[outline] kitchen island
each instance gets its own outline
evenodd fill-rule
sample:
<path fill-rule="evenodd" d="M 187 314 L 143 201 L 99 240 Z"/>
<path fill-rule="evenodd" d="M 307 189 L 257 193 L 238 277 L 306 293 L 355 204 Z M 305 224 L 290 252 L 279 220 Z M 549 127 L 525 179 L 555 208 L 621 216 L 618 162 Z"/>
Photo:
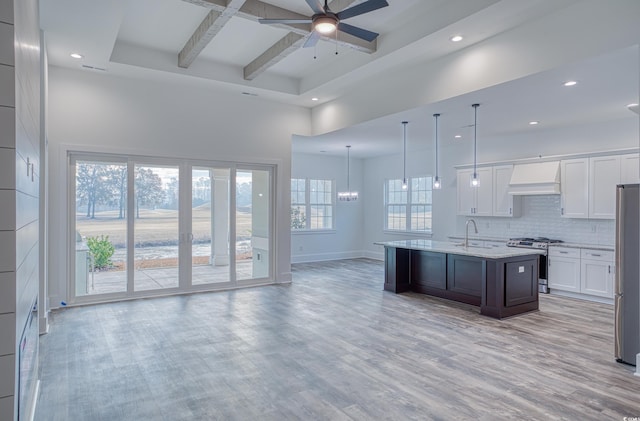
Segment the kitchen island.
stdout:
<path fill-rule="evenodd" d="M 511 248 L 506 246 L 492 247 L 465 246 L 461 244 L 427 240 L 404 240 L 374 243 L 385 247 L 385 290 L 398 293 L 410 291 L 416 292 L 479 306 L 481 314 L 496 318 L 503 318 L 538 309 L 538 278 L 539 256 L 545 252 L 541 250 Z"/>

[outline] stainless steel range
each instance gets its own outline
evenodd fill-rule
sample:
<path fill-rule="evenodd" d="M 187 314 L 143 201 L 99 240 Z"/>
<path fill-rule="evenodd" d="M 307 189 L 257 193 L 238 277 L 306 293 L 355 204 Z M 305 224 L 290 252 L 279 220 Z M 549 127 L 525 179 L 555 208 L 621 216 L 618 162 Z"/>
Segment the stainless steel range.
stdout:
<path fill-rule="evenodd" d="M 557 243 L 561 243 L 561 240 L 551 239 L 543 237 L 538 237 L 536 238 L 512 238 L 507 242 L 507 246 L 512 247 L 526 248 L 533 249 L 544 250 L 545 254 L 540 256 L 539 262 L 539 293 L 549 293 L 547 276 L 548 270 L 548 248 L 549 244 Z"/>

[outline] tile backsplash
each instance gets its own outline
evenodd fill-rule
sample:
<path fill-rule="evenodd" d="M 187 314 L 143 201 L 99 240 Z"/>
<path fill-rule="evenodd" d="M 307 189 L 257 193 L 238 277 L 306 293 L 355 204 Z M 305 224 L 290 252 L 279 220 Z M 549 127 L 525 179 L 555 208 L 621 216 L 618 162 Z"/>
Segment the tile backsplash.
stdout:
<path fill-rule="evenodd" d="M 488 217 L 472 217 L 477 221 L 479 236 L 500 238 L 523 237 L 545 237 L 562 240 L 565 242 L 598 245 L 614 245 L 615 239 L 615 220 L 587 219 L 570 219 L 561 217 L 560 195 L 545 195 L 543 196 L 525 196 L 521 197 L 522 209 L 521 216 L 516 218 Z M 457 234 L 464 235 L 465 230 L 465 221 L 469 218 L 460 216 L 457 221 Z"/>

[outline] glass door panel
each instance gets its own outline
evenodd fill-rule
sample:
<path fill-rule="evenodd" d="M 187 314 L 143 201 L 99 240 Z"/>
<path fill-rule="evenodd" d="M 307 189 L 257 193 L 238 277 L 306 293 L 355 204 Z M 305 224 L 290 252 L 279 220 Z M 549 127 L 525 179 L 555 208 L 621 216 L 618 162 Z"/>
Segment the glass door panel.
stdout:
<path fill-rule="evenodd" d="M 134 226 L 134 291 L 144 291 L 169 288 L 177 288 L 179 284 L 179 200 L 179 172 L 178 167 L 168 166 L 154 166 L 135 164 Z"/>
<path fill-rule="evenodd" d="M 270 211 L 270 170 L 238 170 L 236 174 L 236 280 L 242 280 L 260 278 L 270 277 Z"/>
<path fill-rule="evenodd" d="M 191 197 L 192 215 L 192 254 L 191 259 L 192 271 L 192 285 L 198 285 L 225 282 L 230 282 L 229 231 L 229 216 L 230 168 L 207 168 L 193 167 L 192 172 L 192 193 Z"/>
<path fill-rule="evenodd" d="M 75 160 L 75 296 L 127 292 L 127 287 L 127 171 L 127 164 L 82 160 Z"/>

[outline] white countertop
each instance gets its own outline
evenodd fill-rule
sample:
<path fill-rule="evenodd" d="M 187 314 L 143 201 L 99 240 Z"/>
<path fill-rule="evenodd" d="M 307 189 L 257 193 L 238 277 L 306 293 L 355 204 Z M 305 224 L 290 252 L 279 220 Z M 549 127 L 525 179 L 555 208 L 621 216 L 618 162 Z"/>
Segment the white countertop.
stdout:
<path fill-rule="evenodd" d="M 373 244 L 382 245 L 386 247 L 400 248 L 435 252 L 470 256 L 491 259 L 498 259 L 538 254 L 545 254 L 545 250 L 526 249 L 503 246 L 493 247 L 473 247 L 475 246 L 463 247 L 458 243 L 427 240 L 398 240 L 400 241 L 378 242 Z"/>

